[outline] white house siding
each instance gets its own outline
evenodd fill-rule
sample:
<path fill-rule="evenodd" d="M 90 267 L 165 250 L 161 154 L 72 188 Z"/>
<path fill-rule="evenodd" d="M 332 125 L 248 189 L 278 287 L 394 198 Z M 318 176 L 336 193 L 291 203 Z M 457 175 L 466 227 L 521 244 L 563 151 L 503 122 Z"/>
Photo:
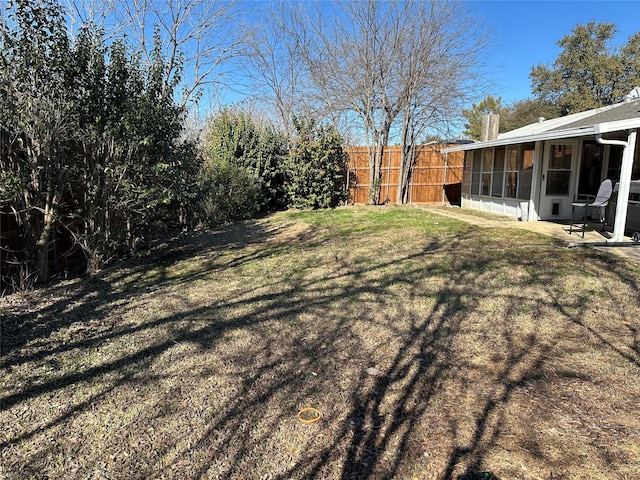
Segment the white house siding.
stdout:
<path fill-rule="evenodd" d="M 468 194 L 462 194 L 462 207 L 480 210 L 496 214 L 520 218 L 521 214 L 520 205 L 521 201 L 514 199 L 508 199 L 488 197 L 473 196 Z"/>

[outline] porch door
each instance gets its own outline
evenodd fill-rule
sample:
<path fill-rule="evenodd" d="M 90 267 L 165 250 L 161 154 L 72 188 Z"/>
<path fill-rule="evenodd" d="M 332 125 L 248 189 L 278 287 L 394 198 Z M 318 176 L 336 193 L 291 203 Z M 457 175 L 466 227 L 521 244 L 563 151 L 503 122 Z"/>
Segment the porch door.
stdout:
<path fill-rule="evenodd" d="M 571 215 L 571 205 L 573 197 L 575 177 L 574 173 L 577 162 L 578 144 L 574 141 L 550 141 L 545 144 L 540 198 L 539 215 L 541 220 L 560 220 L 569 219 Z"/>

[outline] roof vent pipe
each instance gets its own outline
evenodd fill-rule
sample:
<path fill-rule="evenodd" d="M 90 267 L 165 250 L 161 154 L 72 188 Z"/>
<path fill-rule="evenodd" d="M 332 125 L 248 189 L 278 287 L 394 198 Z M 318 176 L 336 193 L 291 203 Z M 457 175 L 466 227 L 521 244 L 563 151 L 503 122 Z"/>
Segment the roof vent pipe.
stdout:
<path fill-rule="evenodd" d="M 629 103 L 640 98 L 640 87 L 634 87 L 628 94 L 623 97 L 623 102 L 625 103 Z"/>

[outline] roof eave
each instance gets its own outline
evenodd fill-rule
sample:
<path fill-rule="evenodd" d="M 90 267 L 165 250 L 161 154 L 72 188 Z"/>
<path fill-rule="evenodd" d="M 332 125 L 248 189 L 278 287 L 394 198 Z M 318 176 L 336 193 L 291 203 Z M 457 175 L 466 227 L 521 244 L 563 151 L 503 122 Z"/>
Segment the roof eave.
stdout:
<path fill-rule="evenodd" d="M 598 134 L 602 134 L 627 130 L 640 128 L 640 118 L 633 118 L 629 119 L 621 120 L 609 122 L 604 122 L 594 125 L 594 133 Z"/>
<path fill-rule="evenodd" d="M 502 146 L 554 139 L 571 138 L 594 134 L 596 126 L 580 127 L 580 128 L 546 132 L 518 137 L 500 139 L 484 142 L 479 142 L 472 144 L 456 146 L 441 150 L 446 153 L 450 152 L 463 151 Z"/>
<path fill-rule="evenodd" d="M 443 149 L 442 151 L 446 153 L 451 152 L 472 150 L 525 143 L 530 142 L 577 137 L 610 133 L 640 128 L 640 117 L 608 122 L 604 122 L 590 126 L 561 130 L 552 130 L 535 134 L 526 135 L 519 137 L 505 138 L 484 142 L 456 146 Z"/>

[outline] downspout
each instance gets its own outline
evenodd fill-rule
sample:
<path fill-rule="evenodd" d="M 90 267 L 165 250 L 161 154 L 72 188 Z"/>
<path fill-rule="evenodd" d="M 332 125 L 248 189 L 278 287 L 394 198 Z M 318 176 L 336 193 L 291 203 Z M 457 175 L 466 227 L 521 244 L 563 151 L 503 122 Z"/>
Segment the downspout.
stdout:
<path fill-rule="evenodd" d="M 631 177 L 635 153 L 635 149 L 637 130 L 630 130 L 627 141 L 603 139 L 601 133 L 596 133 L 596 140 L 599 144 L 621 146 L 624 148 L 621 168 L 621 172 L 618 190 L 618 200 L 616 205 L 613 237 L 607 242 L 616 243 L 623 241 L 626 224 Z"/>

